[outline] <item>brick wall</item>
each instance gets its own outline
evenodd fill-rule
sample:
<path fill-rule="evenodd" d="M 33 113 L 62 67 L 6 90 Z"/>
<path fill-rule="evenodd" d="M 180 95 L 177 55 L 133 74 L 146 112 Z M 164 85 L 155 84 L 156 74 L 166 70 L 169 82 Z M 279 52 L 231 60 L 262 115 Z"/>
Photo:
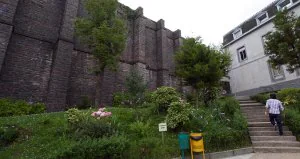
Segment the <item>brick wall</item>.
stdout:
<path fill-rule="evenodd" d="M 118 15 L 124 19 L 128 30 L 127 34 L 126 47 L 121 56 L 118 71 L 114 72 L 106 70 L 103 77 L 99 78 L 92 71 L 95 66 L 95 60 L 92 56 L 88 47 L 80 43 L 79 39 L 74 36 L 74 20 L 78 17 L 83 17 L 87 15 L 83 6 L 83 0 L 48 0 L 44 1 L 36 0 L 0 0 L 0 97 L 11 97 L 21 99 L 45 102 L 47 106 L 48 111 L 59 111 L 64 109 L 68 105 L 76 105 L 82 103 L 82 98 L 86 96 L 93 102 L 97 99 L 105 104 L 111 104 L 112 100 L 112 96 L 114 92 L 125 91 L 124 82 L 130 70 L 134 68 L 138 69 L 140 73 L 148 84 L 149 88 L 153 90 L 158 86 L 167 85 L 178 86 L 178 81 L 174 75 L 174 63 L 173 56 L 175 51 L 181 43 L 181 38 L 180 31 L 173 32 L 165 28 L 163 20 L 156 22 L 144 17 L 142 7 L 134 11 L 123 5 L 119 5 Z M 101 79 L 101 93 L 99 97 L 96 96 L 97 81 Z"/>

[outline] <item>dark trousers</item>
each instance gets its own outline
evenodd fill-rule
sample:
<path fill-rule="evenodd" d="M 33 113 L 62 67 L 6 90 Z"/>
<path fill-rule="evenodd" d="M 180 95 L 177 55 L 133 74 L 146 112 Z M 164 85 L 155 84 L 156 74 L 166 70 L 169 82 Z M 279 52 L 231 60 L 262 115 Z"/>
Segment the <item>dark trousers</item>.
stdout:
<path fill-rule="evenodd" d="M 282 125 L 281 115 L 279 114 L 269 114 L 269 118 L 272 125 L 274 126 L 275 124 L 275 120 L 276 122 L 279 130 L 279 134 L 282 135 L 283 134 Z"/>

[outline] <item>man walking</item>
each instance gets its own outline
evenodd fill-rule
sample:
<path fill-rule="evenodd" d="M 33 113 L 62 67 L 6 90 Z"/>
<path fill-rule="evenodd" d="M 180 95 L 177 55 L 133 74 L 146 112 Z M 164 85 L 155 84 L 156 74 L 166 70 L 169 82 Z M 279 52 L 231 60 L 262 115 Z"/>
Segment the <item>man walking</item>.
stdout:
<path fill-rule="evenodd" d="M 278 128 L 279 130 L 279 134 L 280 136 L 283 135 L 282 125 L 281 120 L 281 111 L 285 110 L 284 109 L 284 107 L 282 105 L 281 101 L 277 100 L 276 98 L 276 94 L 270 94 L 270 99 L 267 100 L 266 105 L 265 115 L 267 115 L 267 110 L 269 113 L 269 118 L 271 123 L 275 128 L 276 131 L 276 123 L 277 123 Z M 275 124 L 275 120 L 276 122 Z"/>

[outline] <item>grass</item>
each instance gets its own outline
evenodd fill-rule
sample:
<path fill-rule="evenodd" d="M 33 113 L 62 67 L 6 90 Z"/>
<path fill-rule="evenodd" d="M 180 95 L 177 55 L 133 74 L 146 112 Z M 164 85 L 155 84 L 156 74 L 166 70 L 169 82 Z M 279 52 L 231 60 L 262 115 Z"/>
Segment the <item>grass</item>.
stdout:
<path fill-rule="evenodd" d="M 13 125 L 20 127 L 20 134 L 16 141 L 5 147 L 0 147 L 0 158 L 10 159 L 11 158 L 28 158 L 32 159 L 37 158 L 56 158 L 64 150 L 69 149 L 78 142 L 72 136 L 68 130 L 67 116 L 63 111 L 58 113 L 53 113 L 21 116 L 9 117 L 4 117 L 0 118 L 0 126 Z M 158 124 L 165 121 L 165 116 L 152 113 L 150 109 L 146 108 L 130 109 L 132 108 L 110 108 L 109 111 L 113 113 L 111 120 L 117 124 L 119 129 L 118 135 L 125 136 L 130 142 L 129 150 L 128 150 L 126 158 L 140 159 L 141 158 L 171 158 L 180 156 L 180 152 L 177 137 L 177 132 L 169 130 L 165 134 L 165 141 L 163 144 L 161 134 L 158 130 Z M 206 151 L 210 152 L 227 149 L 221 146 L 220 148 L 215 148 Z M 249 145 L 248 143 L 236 143 L 240 147 L 245 147 Z M 216 143 L 205 143 L 211 148 Z M 146 130 L 142 127 L 147 124 L 149 125 Z M 213 123 L 223 125 L 222 122 L 218 122 Z M 86 111 L 91 112 L 94 110 L 83 110 Z M 230 135 L 229 128 L 227 134 Z M 139 126 L 139 130 L 135 128 Z M 211 140 L 215 142 L 217 140 Z"/>

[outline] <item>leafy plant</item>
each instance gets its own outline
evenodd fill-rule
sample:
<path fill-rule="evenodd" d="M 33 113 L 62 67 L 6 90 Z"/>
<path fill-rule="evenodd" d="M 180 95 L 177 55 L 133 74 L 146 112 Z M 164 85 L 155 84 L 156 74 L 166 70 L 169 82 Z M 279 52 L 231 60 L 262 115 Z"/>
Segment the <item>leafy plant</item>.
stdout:
<path fill-rule="evenodd" d="M 19 135 L 19 130 L 18 132 L 19 128 L 15 125 L 5 125 L 0 127 L 0 147 L 5 146 L 13 142 L 17 139 Z"/>
<path fill-rule="evenodd" d="M 15 100 L 3 98 L 4 99 L 0 99 L 0 117 L 12 116 L 21 115 L 36 114 L 45 112 L 46 107 L 44 104 L 40 103 L 36 103 L 30 104 L 23 100 Z"/>
<path fill-rule="evenodd" d="M 166 111 L 168 112 L 166 117 L 166 121 L 168 125 L 168 127 L 173 128 L 171 129 L 179 128 L 179 129 L 183 128 L 186 123 L 190 120 L 191 116 L 193 110 L 189 104 L 183 101 L 178 101 L 180 102 L 172 102 L 168 110 Z"/>
<path fill-rule="evenodd" d="M 88 96 L 82 96 L 81 99 L 81 103 L 79 105 L 78 104 L 76 108 L 81 109 L 87 109 L 91 107 L 92 107 L 92 103 L 89 98 Z"/>
<path fill-rule="evenodd" d="M 87 112 L 80 111 L 75 108 L 73 108 L 67 111 L 69 130 L 73 133 L 74 133 L 75 138 L 89 137 L 94 138 L 100 138 L 104 136 L 111 136 L 114 132 L 115 130 L 110 122 L 110 119 L 107 118 L 103 119 L 97 119 L 93 117 Z"/>
<path fill-rule="evenodd" d="M 154 103 L 157 105 L 159 113 L 160 112 L 165 112 L 167 111 L 169 107 L 172 102 L 176 102 L 179 101 L 180 97 L 175 88 L 163 86 L 164 87 L 156 88 L 158 89 L 151 93 L 151 99 L 147 102 Z"/>
<path fill-rule="evenodd" d="M 295 18 L 294 12 L 290 12 L 286 9 L 282 10 L 284 11 L 279 11 L 276 15 L 273 22 L 274 22 L 275 31 L 267 35 L 266 38 L 265 46 L 266 54 L 269 55 L 269 62 L 273 65 L 271 66 L 276 67 L 282 65 L 286 65 L 288 71 L 293 72 L 297 69 L 300 68 L 300 58 L 299 53 L 300 47 L 299 42 L 300 34 L 300 30 L 298 29 L 300 26 L 300 18 L 296 17 Z"/>
<path fill-rule="evenodd" d="M 148 121 L 144 123 L 145 122 L 137 121 L 129 125 L 129 129 L 131 133 L 135 135 L 135 136 L 140 138 L 145 137 L 147 137 L 149 135 L 150 131 L 150 123 Z"/>
<path fill-rule="evenodd" d="M 183 78 L 187 85 L 192 86 L 196 91 L 196 97 L 198 98 L 200 91 L 204 101 L 205 105 L 216 98 L 215 93 L 216 89 L 215 88 L 219 87 L 222 77 L 226 76 L 230 65 L 231 65 L 231 60 L 229 52 L 223 52 L 215 48 L 206 45 L 202 43 L 202 41 L 199 36 L 198 38 L 188 38 L 184 39 L 183 44 L 175 56 L 176 66 L 176 73 L 179 77 Z M 199 99 L 196 99 L 197 105 L 199 107 Z"/>
<path fill-rule="evenodd" d="M 87 12 L 88 16 L 81 18 L 76 19 L 75 24 L 75 30 L 81 41 L 89 47 L 93 56 L 96 60 L 96 66 L 93 71 L 98 75 L 96 97 L 100 97 L 100 91 L 102 78 L 104 74 L 104 70 L 107 68 L 112 71 L 117 71 L 117 65 L 119 61 L 119 57 L 125 47 L 126 39 L 126 29 L 123 20 L 118 17 L 117 14 L 118 0 L 85 0 L 85 9 Z M 98 98 L 96 98 L 95 105 L 99 104 Z"/>
<path fill-rule="evenodd" d="M 93 159 L 100 158 L 119 159 L 123 158 L 124 155 L 129 146 L 129 142 L 125 137 L 119 136 L 113 136 L 113 137 L 98 139 L 93 139 L 89 138 L 83 139 L 78 142 L 71 147 L 71 148 L 67 149 L 57 156 L 57 158 L 63 159 L 74 158 L 74 159 L 89 158 Z"/>
<path fill-rule="evenodd" d="M 132 104 L 135 105 L 143 103 L 144 99 L 145 92 L 147 87 L 147 85 L 144 80 L 143 76 L 141 76 L 136 68 L 135 68 L 133 69 L 132 69 L 127 77 L 126 76 L 125 86 L 127 90 Z"/>

